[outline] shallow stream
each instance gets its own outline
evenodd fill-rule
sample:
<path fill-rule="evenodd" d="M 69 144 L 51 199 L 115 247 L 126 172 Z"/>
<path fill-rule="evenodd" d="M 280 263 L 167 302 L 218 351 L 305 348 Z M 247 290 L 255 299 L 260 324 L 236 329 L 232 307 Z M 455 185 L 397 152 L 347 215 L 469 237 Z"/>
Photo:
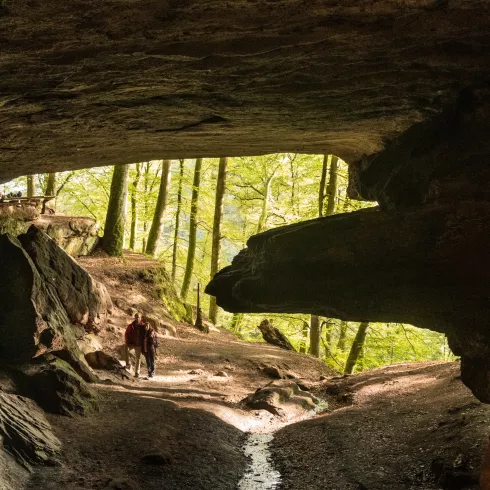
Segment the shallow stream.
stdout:
<path fill-rule="evenodd" d="M 244 446 L 244 454 L 250 458 L 250 462 L 247 470 L 237 486 L 238 490 L 272 490 L 277 488 L 280 484 L 281 476 L 279 472 L 275 470 L 271 462 L 271 455 L 269 449 L 269 444 L 274 438 L 273 433 L 250 433 Z"/>

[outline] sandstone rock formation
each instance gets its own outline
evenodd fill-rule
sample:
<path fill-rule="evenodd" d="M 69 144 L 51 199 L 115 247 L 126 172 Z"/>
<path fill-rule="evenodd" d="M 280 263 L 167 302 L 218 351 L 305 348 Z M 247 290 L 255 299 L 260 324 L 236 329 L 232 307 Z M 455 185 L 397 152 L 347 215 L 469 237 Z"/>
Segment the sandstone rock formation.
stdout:
<path fill-rule="evenodd" d="M 463 378 L 481 399 L 490 400 L 490 336 L 487 332 L 489 263 L 485 255 L 488 238 L 490 91 L 490 5 L 480 0 L 374 0 L 362 2 L 329 0 L 278 0 L 267 2 L 236 0 L 127 1 L 114 7 L 113 2 L 5 2 L 0 5 L 0 66 L 6 75 L 0 81 L 0 181 L 26 174 L 163 158 L 244 155 L 283 151 L 337 154 L 351 164 L 351 196 L 380 201 L 380 210 L 305 223 L 252 238 L 247 251 L 241 253 L 230 268 L 218 275 L 209 289 L 228 310 L 316 312 L 353 320 L 397 319 L 447 332 L 455 352 L 462 355 Z M 35 310 L 22 290 L 37 292 L 45 280 L 22 257 L 26 253 L 8 239 L 1 239 L 0 251 L 9 249 L 3 264 L 14 256 L 25 261 L 16 269 L 7 263 L 7 283 L 12 284 L 18 313 L 9 313 L 13 322 L 40 323 L 21 340 L 34 352 L 57 348 L 60 326 L 46 328 L 46 323 L 65 324 L 65 315 L 79 324 L 79 310 L 49 320 L 50 306 L 34 297 Z M 0 355 L 6 348 L 0 333 Z"/>
<path fill-rule="evenodd" d="M 28 467 L 32 464 L 54 464 L 61 447 L 61 443 L 53 434 L 49 423 L 43 413 L 33 401 L 16 395 L 7 394 L 0 391 L 0 440 L 3 440 L 3 445 L 0 441 L 0 453 L 2 448 L 22 462 L 24 466 Z"/>
<path fill-rule="evenodd" d="M 91 410 L 96 404 L 90 391 L 85 385 L 85 381 L 93 382 L 98 379 L 86 364 L 77 342 L 88 331 L 95 331 L 104 325 L 111 306 L 111 300 L 104 286 L 98 283 L 56 244 L 51 238 L 35 227 L 31 227 L 28 232 L 17 239 L 7 235 L 0 235 L 0 269 L 2 278 L 0 286 L 0 357 L 3 363 L 19 364 L 19 371 L 25 374 L 21 376 L 22 391 L 53 411 L 85 413 Z M 35 357 L 38 364 L 26 364 Z M 58 358 L 46 356 L 52 352 Z"/>
<path fill-rule="evenodd" d="M 70 365 L 61 359 L 48 355 L 36 362 L 22 367 L 23 376 L 17 380 L 22 394 L 35 400 L 40 407 L 47 412 L 69 416 L 78 415 L 88 415 L 98 410 L 98 402 L 96 394 L 78 374 L 72 369 Z"/>
<path fill-rule="evenodd" d="M 266 410 L 274 415 L 282 418 L 287 417 L 293 417 L 305 412 L 315 409 L 318 399 L 309 393 L 301 390 L 297 384 L 291 381 L 275 381 L 247 396 L 243 401 L 244 405 L 249 408 L 257 410 Z"/>
<path fill-rule="evenodd" d="M 84 217 L 80 217 L 57 215 L 43 215 L 33 223 L 37 228 L 43 231 L 49 236 L 65 251 L 72 256 L 88 255 L 93 251 L 99 241 L 98 232 L 98 225 L 95 219 Z"/>
<path fill-rule="evenodd" d="M 490 100 L 486 94 L 465 94 L 454 106 L 427 122 L 414 126 L 377 156 L 365 159 L 351 167 L 351 195 L 358 197 L 378 200 L 381 207 L 319 219 L 274 229 L 250 238 L 245 249 L 236 257 L 231 265 L 218 273 L 205 291 L 217 297 L 219 305 L 233 312 L 282 312 L 309 313 L 356 321 L 392 321 L 405 322 L 446 333 L 452 350 L 462 357 L 462 378 L 480 400 L 490 401 L 490 332 L 487 327 L 490 310 L 490 262 L 487 254 L 490 244 L 490 207 L 488 190 L 490 145 L 485 133 L 490 126 Z"/>
<path fill-rule="evenodd" d="M 49 236 L 54 239 L 57 244 L 70 255 L 74 256 L 87 255 L 93 251 L 99 241 L 98 232 L 98 225 L 94 219 L 85 217 L 76 217 L 57 215 L 40 214 L 40 208 L 23 202 L 22 206 L 4 205 L 0 207 L 0 233 L 7 233 L 13 236 L 17 236 L 26 232 L 33 224 L 39 229 L 43 231 Z"/>
<path fill-rule="evenodd" d="M 278 151 L 334 153 L 351 162 L 363 155 L 381 151 L 385 142 L 441 108 L 464 87 L 484 86 L 489 77 L 490 5 L 482 0 L 447 1 L 429 0 L 372 0 L 363 2 L 330 0 L 279 0 L 264 2 L 245 0 L 179 0 L 153 1 L 129 0 L 115 5 L 107 0 L 96 2 L 5 2 L 1 4 L 0 67 L 5 75 L 0 82 L 0 181 L 25 174 L 154 159 L 267 153 Z"/>
<path fill-rule="evenodd" d="M 122 364 L 114 357 L 101 350 L 85 353 L 85 358 L 90 367 L 94 369 L 113 370 L 117 370 L 122 368 Z"/>
<path fill-rule="evenodd" d="M 77 353 L 76 337 L 82 335 L 85 330 L 97 329 L 105 322 L 108 309 L 111 303 L 105 287 L 95 281 L 59 247 L 46 235 L 33 226 L 28 233 L 20 236 L 18 240 L 7 235 L 0 235 L 0 268 L 2 275 L 0 286 L 0 357 L 5 360 L 28 360 L 35 356 L 46 352 L 66 349 Z"/>

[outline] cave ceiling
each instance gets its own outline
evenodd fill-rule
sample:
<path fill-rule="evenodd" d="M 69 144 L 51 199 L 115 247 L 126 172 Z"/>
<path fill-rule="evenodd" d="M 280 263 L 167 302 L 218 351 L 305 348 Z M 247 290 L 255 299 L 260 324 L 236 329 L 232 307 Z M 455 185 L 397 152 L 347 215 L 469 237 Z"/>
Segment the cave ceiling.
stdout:
<path fill-rule="evenodd" d="M 455 101 L 462 89 L 484 89 L 489 82 L 490 5 L 482 0 L 205 0 L 69 0 L 0 1 L 0 182 L 21 175 L 164 158 L 250 155 L 274 152 L 335 153 L 350 162 L 382 150 L 385 145 L 413 125 L 440 112 L 443 107 Z"/>

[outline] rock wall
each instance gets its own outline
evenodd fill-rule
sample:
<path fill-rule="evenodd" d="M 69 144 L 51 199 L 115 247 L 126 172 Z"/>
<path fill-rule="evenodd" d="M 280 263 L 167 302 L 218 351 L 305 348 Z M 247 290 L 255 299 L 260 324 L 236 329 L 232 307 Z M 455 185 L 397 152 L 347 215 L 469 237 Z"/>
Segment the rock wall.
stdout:
<path fill-rule="evenodd" d="M 95 219 L 84 217 L 79 217 L 59 215 L 41 215 L 33 224 L 44 232 L 49 236 L 64 250 L 70 255 L 75 257 L 79 256 L 88 255 L 95 249 L 99 241 L 99 226 Z"/>
<path fill-rule="evenodd" d="M 205 291 L 216 296 L 220 306 L 232 312 L 271 312 L 312 313 L 346 320 L 365 321 L 405 322 L 446 333 L 451 349 L 462 358 L 462 379 L 480 400 L 490 402 L 490 265 L 488 251 L 490 247 L 490 144 L 487 135 L 490 130 L 490 94 L 486 91 L 462 94 L 457 103 L 429 121 L 415 125 L 376 156 L 366 158 L 351 166 L 350 192 L 353 197 L 379 200 L 380 207 L 285 226 L 251 237 L 231 265 L 218 272 Z"/>
<path fill-rule="evenodd" d="M 32 464 L 54 464 L 60 448 L 59 441 L 54 437 L 42 411 L 65 415 L 87 415 L 99 409 L 96 394 L 87 384 L 98 379 L 87 364 L 77 342 L 87 331 L 94 332 L 105 326 L 112 304 L 105 287 L 97 282 L 46 234 L 34 225 L 17 238 L 5 234 L 0 235 L 0 486 L 7 489 L 19 488 L 26 476 L 21 467 L 28 468 Z"/>

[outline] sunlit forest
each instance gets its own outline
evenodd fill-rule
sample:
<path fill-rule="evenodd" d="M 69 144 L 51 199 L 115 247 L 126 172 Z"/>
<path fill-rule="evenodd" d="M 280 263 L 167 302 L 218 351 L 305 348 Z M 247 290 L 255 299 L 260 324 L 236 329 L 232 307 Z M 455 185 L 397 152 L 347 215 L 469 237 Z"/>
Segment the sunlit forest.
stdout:
<path fill-rule="evenodd" d="M 129 165 L 125 208 L 124 248 L 143 253 L 148 252 L 148 238 L 163 181 L 166 193 L 163 205 L 163 226 L 157 239 L 154 257 L 163 263 L 182 298 L 188 303 L 196 304 L 197 284 L 205 286 L 210 278 L 216 193 L 220 159 L 205 158 L 197 160 L 152 161 Z M 220 238 L 219 268 L 226 266 L 245 245 L 250 236 L 268 229 L 336 213 L 347 213 L 368 207 L 376 206 L 376 202 L 363 202 L 350 199 L 347 194 L 348 170 L 346 163 L 334 156 L 290 154 L 285 153 L 253 157 L 226 158 L 226 166 Z M 407 361 L 434 360 L 449 360 L 454 358 L 443 334 L 403 324 L 370 323 L 367 327 L 355 367 L 356 371 Z M 33 176 L 30 183 L 34 194 L 55 194 L 57 214 L 92 217 L 100 224 L 100 234 L 103 233 L 109 203 L 114 166 L 108 166 L 83 170 Z M 286 335 L 297 350 L 306 353 L 311 352 L 310 335 L 311 318 L 305 314 L 275 315 L 231 314 L 219 309 L 217 323 L 246 341 L 263 341 L 257 326 L 265 317 Z M 352 346 L 359 331 L 359 324 L 331 318 L 319 318 L 321 335 L 318 355 L 335 370 L 343 372 Z M 21 177 L 3 185 L 2 192 L 27 192 L 28 179 Z M 195 250 L 189 254 L 192 202 L 194 198 L 195 207 Z M 190 256 L 192 264 L 189 284 L 183 287 Z M 210 297 L 204 294 L 202 305 L 205 315 L 209 309 Z"/>

